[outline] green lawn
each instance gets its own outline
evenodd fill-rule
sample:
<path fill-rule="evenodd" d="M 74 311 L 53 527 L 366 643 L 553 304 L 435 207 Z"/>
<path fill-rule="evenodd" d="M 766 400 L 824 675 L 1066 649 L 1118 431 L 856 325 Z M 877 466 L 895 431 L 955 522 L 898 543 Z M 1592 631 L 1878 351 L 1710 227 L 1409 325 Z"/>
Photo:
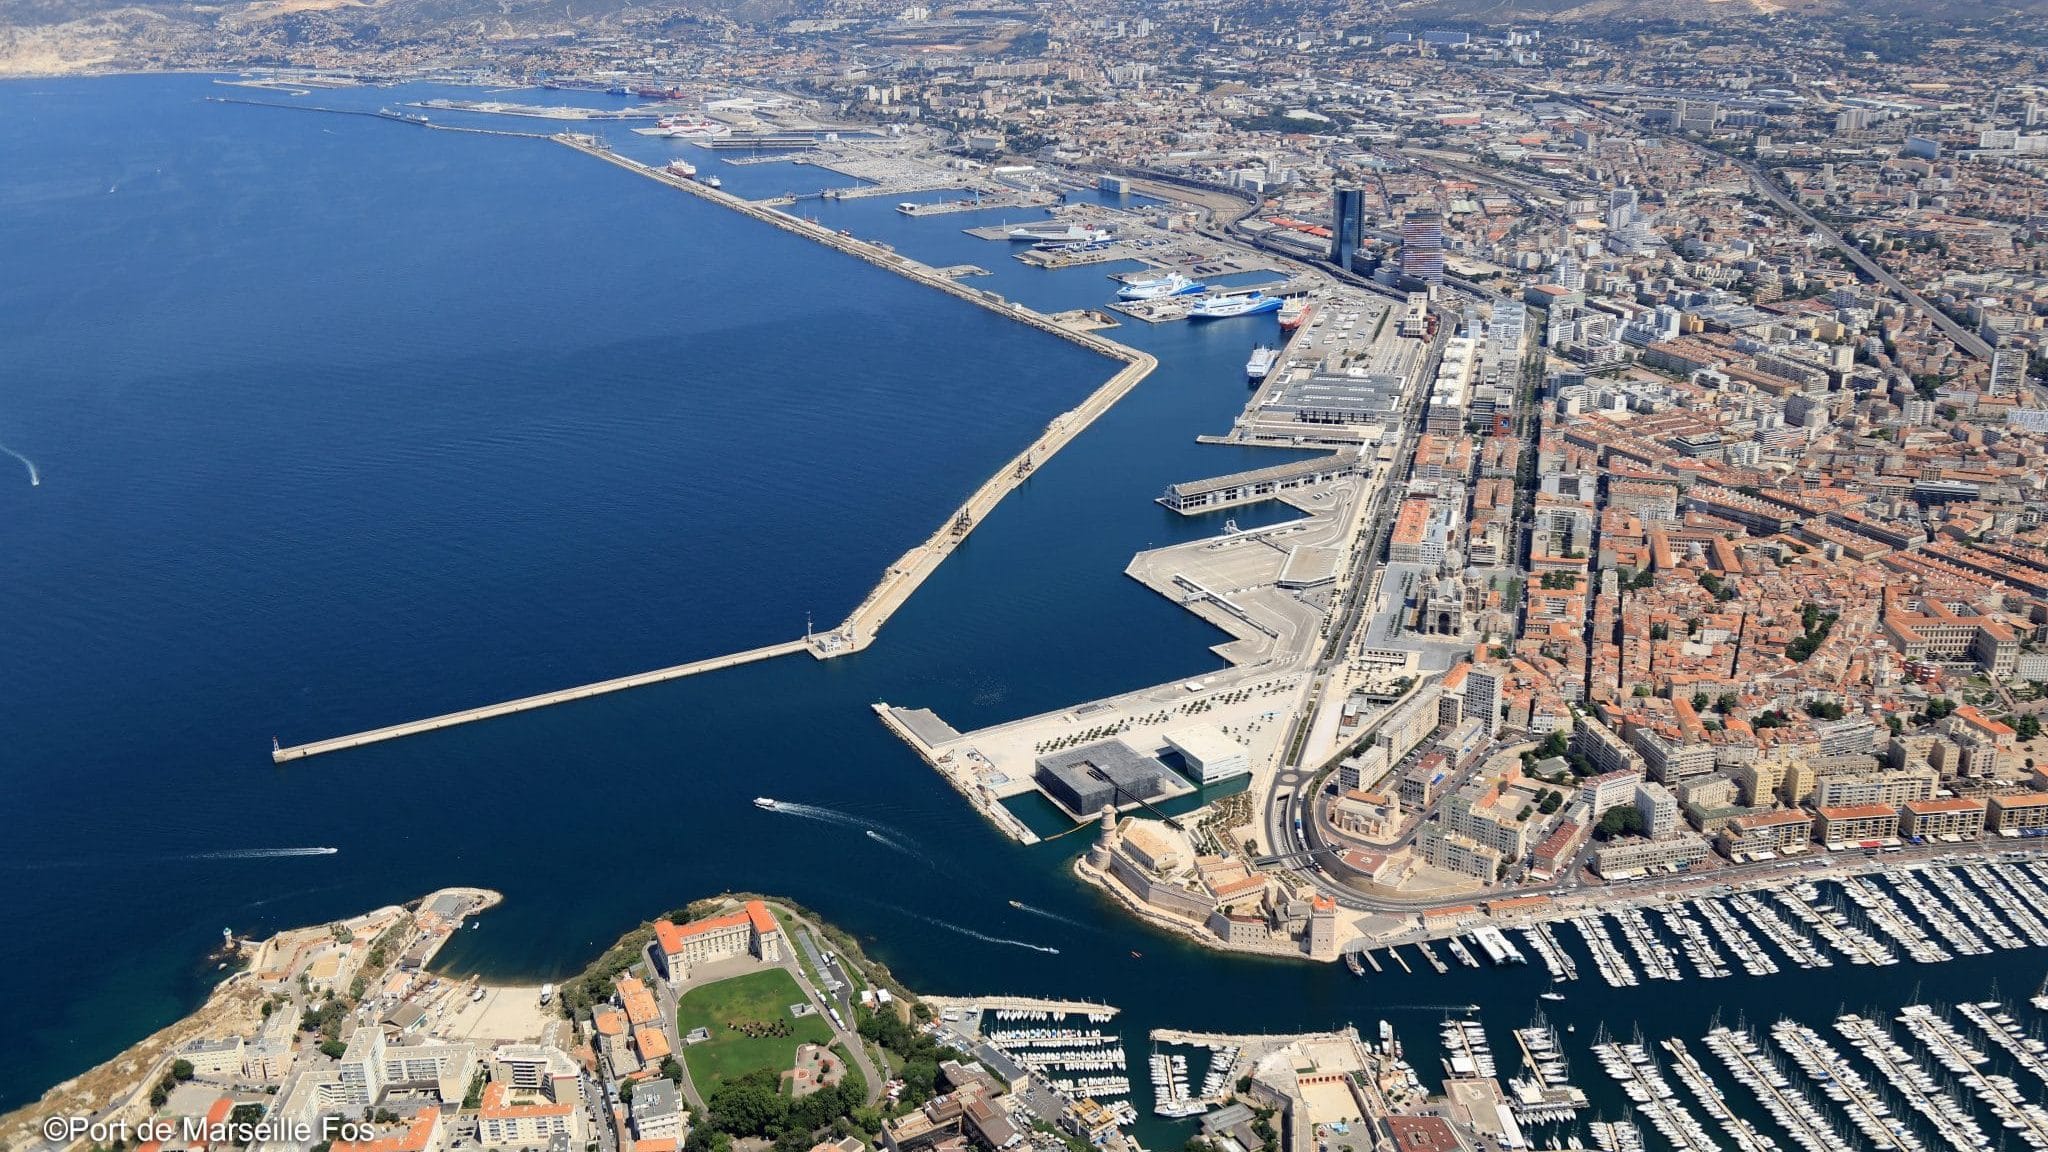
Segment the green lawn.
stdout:
<path fill-rule="evenodd" d="M 712 1039 L 683 1049 L 685 1064 L 699 1092 L 708 1095 L 721 1082 L 764 1067 L 779 1073 L 792 1067 L 797 1047 L 804 1042 L 827 1044 L 832 1040 L 831 1026 L 822 1016 L 790 1017 L 788 1007 L 807 1000 L 792 976 L 784 969 L 774 967 L 688 991 L 678 1004 L 679 1036 L 701 1027 L 708 1028 Z M 753 1037 L 731 1026 L 754 1024 L 771 1027 L 779 1021 L 788 1024 L 788 1035 Z"/>

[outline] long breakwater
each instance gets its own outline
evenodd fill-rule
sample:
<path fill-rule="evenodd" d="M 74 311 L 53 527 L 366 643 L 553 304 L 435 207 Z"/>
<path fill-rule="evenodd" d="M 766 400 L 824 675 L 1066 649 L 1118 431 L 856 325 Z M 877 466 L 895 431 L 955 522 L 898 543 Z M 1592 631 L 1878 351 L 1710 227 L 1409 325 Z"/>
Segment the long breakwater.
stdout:
<path fill-rule="evenodd" d="M 1025 450 L 1005 462 L 926 538 L 888 567 L 872 590 L 837 628 L 799 639 L 335 737 L 293 745 L 274 745 L 272 759 L 276 764 L 360 747 L 806 651 L 823 660 L 860 651 L 872 643 L 882 626 L 998 504 L 1040 466 L 1121 399 L 1157 366 L 1156 358 L 1091 332 L 1074 330 L 1020 304 L 958 284 L 935 269 L 878 246 L 613 153 L 585 134 L 563 133 L 550 137 L 558 143 L 888 270 L 1121 362 L 1123 366 L 1079 405 L 1055 417 Z"/>

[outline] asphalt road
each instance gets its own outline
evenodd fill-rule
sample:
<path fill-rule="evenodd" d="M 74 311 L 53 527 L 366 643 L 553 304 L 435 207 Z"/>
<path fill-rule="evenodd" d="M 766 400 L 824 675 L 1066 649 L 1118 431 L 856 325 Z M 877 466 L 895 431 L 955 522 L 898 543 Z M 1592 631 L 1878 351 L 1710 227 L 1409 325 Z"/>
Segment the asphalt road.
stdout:
<path fill-rule="evenodd" d="M 1422 409 L 1429 391 L 1423 381 L 1432 380 L 1441 354 L 1441 341 L 1437 341 L 1410 400 L 1400 451 L 1387 473 L 1372 541 L 1361 553 L 1365 560 L 1346 590 L 1346 601 L 1340 608 L 1344 616 L 1334 635 L 1344 638 L 1359 625 L 1363 607 L 1363 597 L 1381 566 L 1398 501 L 1391 494 L 1398 485 L 1405 484 L 1422 430 Z M 1274 855 L 1297 851 L 1298 845 L 1292 834 L 1292 825 L 1298 818 L 1306 831 L 1312 823 L 1313 810 L 1303 792 L 1313 780 L 1318 766 L 1283 764 L 1275 779 L 1273 796 L 1283 789 L 1290 791 L 1286 804 L 1269 804 L 1266 819 L 1267 844 Z M 1345 643 L 1337 644 L 1337 657 L 1319 660 L 1314 671 L 1317 679 L 1327 674 L 1336 660 L 1341 658 Z M 1322 887 L 1323 877 L 1309 869 L 1300 872 Z"/>
<path fill-rule="evenodd" d="M 1728 158 L 1749 175 L 1765 196 L 1787 214 L 1804 223 L 1832 244 L 1859 269 L 1928 315 L 1933 324 L 1963 350 L 1980 360 L 1989 360 L 1993 353 L 1990 345 L 1931 304 L 1854 245 L 1847 242 L 1836 230 L 1809 214 L 1784 192 L 1777 179 L 1748 162 Z M 1696 145 L 1692 145 L 1698 151 L 1710 151 Z"/>

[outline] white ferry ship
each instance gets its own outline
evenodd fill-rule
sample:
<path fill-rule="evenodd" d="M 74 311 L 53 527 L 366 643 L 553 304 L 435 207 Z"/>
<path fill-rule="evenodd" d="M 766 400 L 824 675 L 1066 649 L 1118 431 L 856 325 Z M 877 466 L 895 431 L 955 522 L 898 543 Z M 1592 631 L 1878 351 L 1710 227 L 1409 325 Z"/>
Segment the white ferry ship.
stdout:
<path fill-rule="evenodd" d="M 1119 299 L 1129 301 L 1149 300 L 1198 293 L 1206 290 L 1206 285 L 1194 281 L 1178 273 L 1171 273 L 1163 277 L 1130 281 L 1116 293 Z"/>
<path fill-rule="evenodd" d="M 1276 363 L 1279 355 L 1277 351 L 1262 344 L 1254 349 L 1246 365 L 1246 372 L 1248 380 L 1255 383 L 1264 380 L 1269 374 Z"/>
<path fill-rule="evenodd" d="M 1205 299 L 1195 304 L 1186 317 L 1191 320 L 1209 320 L 1231 318 L 1275 312 L 1283 306 L 1279 298 L 1266 296 L 1262 293 L 1254 292 L 1247 295 L 1219 296 Z"/>

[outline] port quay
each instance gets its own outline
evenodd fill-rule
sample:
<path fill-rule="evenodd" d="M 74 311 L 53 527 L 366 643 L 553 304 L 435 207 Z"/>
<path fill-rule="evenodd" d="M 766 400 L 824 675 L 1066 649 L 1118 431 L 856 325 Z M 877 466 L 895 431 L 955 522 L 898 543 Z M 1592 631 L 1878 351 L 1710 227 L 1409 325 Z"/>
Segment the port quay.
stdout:
<path fill-rule="evenodd" d="M 924 540 L 889 566 L 871 591 L 837 628 L 789 641 L 325 739 L 273 748 L 273 763 L 284 763 L 807 651 L 820 660 L 856 653 L 871 644 L 882 626 L 999 503 L 1041 465 L 1118 402 L 1157 367 L 1156 358 L 1091 332 L 1068 327 L 1023 305 L 963 286 L 934 269 L 888 250 L 612 153 L 587 134 L 563 133 L 550 137 L 558 143 L 858 258 L 1093 351 L 1124 365 L 1079 405 L 1055 417 L 1025 451 L 1006 461 Z"/>

